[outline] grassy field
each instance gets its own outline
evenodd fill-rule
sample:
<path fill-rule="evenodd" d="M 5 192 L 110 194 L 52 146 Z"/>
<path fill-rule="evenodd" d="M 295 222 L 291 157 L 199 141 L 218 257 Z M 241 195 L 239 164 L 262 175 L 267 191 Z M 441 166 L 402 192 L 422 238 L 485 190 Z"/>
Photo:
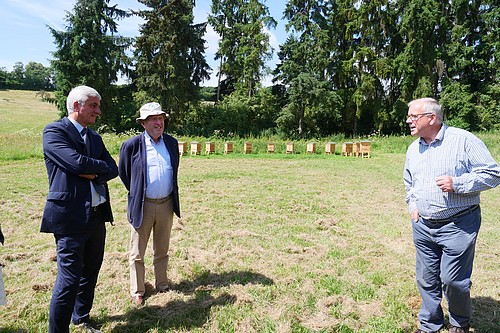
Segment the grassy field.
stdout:
<path fill-rule="evenodd" d="M 116 226 L 108 227 L 105 259 L 98 283 L 92 317 L 104 332 L 351 332 L 413 332 L 416 327 L 420 298 L 414 282 L 414 250 L 411 238 L 411 227 L 404 200 L 402 173 L 406 147 L 413 139 L 408 137 L 372 138 L 372 158 L 364 159 L 337 155 L 306 155 L 264 154 L 265 139 L 255 139 L 257 151 L 249 156 L 239 152 L 226 156 L 220 152 L 223 140 L 217 141 L 218 153 L 208 156 L 185 156 L 181 158 L 180 181 L 182 219 L 175 219 L 168 272 L 172 290 L 158 295 L 149 284 L 144 307 L 137 309 L 131 305 L 128 290 L 128 260 L 129 226 L 126 217 L 126 190 L 117 178 L 109 183 Z M 46 332 L 50 297 L 56 274 L 55 247 L 52 235 L 39 233 L 39 225 L 47 191 L 47 181 L 41 150 L 41 128 L 58 116 L 52 106 L 38 100 L 31 92 L 0 91 L 0 220 L 7 242 L 0 250 L 7 293 L 7 305 L 0 308 L 0 332 Z M 473 332 L 489 333 L 500 332 L 499 249 L 500 191 L 496 189 L 482 194 L 483 223 L 477 244 L 472 293 L 474 309 Z M 480 134 L 498 162 L 500 158 L 500 133 Z M 125 136 L 105 135 L 106 144 L 115 157 Z M 147 280 L 152 282 L 151 253 L 148 249 Z M 242 141 L 235 140 L 235 150 L 240 149 Z M 207 139 L 201 138 L 179 138 L 186 141 Z M 304 141 L 296 147 L 305 147 Z"/>

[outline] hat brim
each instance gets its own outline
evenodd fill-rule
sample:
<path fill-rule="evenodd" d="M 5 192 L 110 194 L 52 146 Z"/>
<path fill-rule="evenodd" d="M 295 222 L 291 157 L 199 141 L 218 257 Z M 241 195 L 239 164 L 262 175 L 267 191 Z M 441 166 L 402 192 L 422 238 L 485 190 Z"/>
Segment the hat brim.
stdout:
<path fill-rule="evenodd" d="M 141 124 L 141 121 L 146 120 L 148 117 L 153 116 L 162 115 L 165 120 L 167 118 L 167 114 L 166 113 L 162 111 L 163 112 L 161 112 L 154 114 L 149 114 L 148 116 L 144 117 L 142 117 L 136 118 L 136 122 L 139 124 Z"/>

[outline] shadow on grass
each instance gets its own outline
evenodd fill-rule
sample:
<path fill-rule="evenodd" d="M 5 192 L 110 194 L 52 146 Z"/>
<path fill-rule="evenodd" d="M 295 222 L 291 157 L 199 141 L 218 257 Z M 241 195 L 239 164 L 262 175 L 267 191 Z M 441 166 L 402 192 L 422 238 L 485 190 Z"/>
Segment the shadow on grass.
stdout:
<path fill-rule="evenodd" d="M 164 306 L 147 306 L 131 309 L 123 315 L 109 318 L 110 321 L 116 321 L 121 322 L 113 328 L 111 332 L 117 333 L 140 332 L 145 332 L 151 329 L 165 330 L 170 329 L 181 329 L 200 328 L 204 326 L 210 316 L 211 307 L 230 305 L 236 303 L 237 297 L 226 292 L 220 293 L 216 289 L 234 284 L 249 285 L 249 284 L 270 285 L 274 284 L 273 280 L 259 273 L 255 273 L 247 271 L 233 271 L 219 274 L 205 271 L 196 276 L 194 280 L 184 280 L 173 286 L 173 289 L 190 297 L 188 300 L 174 300 L 169 302 Z M 213 292 L 219 295 L 216 298 L 212 294 Z"/>
<path fill-rule="evenodd" d="M 191 293 L 198 289 L 201 286 L 209 286 L 215 288 L 219 288 L 235 284 L 245 285 L 250 284 L 272 285 L 274 281 L 261 274 L 247 271 L 233 271 L 220 274 L 208 271 L 204 271 L 198 274 L 194 280 L 184 280 L 173 286 L 174 289 L 184 293 Z"/>
<path fill-rule="evenodd" d="M 500 301 L 489 297 L 473 297 L 472 300 L 473 309 L 472 324 L 475 333 L 485 333 L 500 332 Z"/>

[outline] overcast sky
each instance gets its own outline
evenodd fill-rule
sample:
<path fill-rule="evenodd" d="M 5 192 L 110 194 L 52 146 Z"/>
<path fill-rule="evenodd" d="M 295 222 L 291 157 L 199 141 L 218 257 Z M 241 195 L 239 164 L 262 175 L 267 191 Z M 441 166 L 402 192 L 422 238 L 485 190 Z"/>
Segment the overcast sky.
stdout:
<path fill-rule="evenodd" d="M 0 0 L 0 65 L 10 72 L 15 62 L 21 62 L 25 65 L 31 61 L 39 62 L 48 67 L 52 56 L 51 52 L 55 51 L 54 40 L 47 26 L 51 27 L 57 30 L 64 30 L 66 24 L 65 17 L 73 8 L 75 1 L 63 0 Z M 279 44 L 284 42 L 286 38 L 284 23 L 281 19 L 283 15 L 284 1 L 278 0 L 268 0 L 264 3 L 269 7 L 270 13 L 278 23 L 277 29 L 269 31 L 271 44 L 275 50 L 273 60 L 268 64 L 273 70 L 277 61 L 276 53 L 279 48 Z M 213 70 L 210 81 L 202 85 L 215 86 L 216 82 L 215 72 L 218 64 L 213 60 L 219 37 L 209 26 L 205 35 L 206 45 L 206 59 Z M 128 37 L 138 36 L 138 29 L 141 19 L 137 17 L 133 17 L 118 21 L 119 34 Z M 210 11 L 211 0 L 197 0 L 194 12 L 195 18 L 195 23 L 206 21 L 206 17 Z M 145 8 L 135 0 L 110 0 L 110 5 L 117 4 L 119 8 L 126 10 Z"/>

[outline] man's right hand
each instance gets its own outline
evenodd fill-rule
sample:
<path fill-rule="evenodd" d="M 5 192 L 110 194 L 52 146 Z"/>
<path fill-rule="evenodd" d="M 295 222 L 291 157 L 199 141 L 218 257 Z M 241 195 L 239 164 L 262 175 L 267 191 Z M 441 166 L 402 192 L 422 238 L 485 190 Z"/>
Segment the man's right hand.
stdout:
<path fill-rule="evenodd" d="M 416 223 L 418 223 L 419 216 L 418 209 L 416 209 L 411 212 L 411 220 L 415 222 Z"/>

